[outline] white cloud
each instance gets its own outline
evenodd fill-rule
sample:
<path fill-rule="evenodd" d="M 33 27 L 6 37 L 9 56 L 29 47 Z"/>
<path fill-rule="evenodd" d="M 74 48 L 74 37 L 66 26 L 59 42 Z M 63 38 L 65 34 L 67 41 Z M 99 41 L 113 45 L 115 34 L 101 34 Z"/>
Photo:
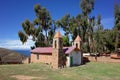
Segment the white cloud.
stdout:
<path fill-rule="evenodd" d="M 28 40 L 25 44 L 21 44 L 23 43 L 19 40 L 0 40 L 0 47 L 4 48 L 13 49 L 30 49 L 30 47 L 34 45 L 34 42 L 32 40 Z"/>

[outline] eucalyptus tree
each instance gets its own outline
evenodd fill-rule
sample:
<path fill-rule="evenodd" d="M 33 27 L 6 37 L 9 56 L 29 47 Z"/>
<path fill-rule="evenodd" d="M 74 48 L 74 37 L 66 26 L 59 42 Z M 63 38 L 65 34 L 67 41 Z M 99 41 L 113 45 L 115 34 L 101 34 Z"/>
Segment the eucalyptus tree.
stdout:
<path fill-rule="evenodd" d="M 66 38 L 69 38 L 69 35 L 71 31 L 70 28 L 70 14 L 66 14 L 66 15 L 61 18 L 61 19 L 56 22 L 57 26 L 62 28 L 65 33 Z M 69 43 L 69 39 L 65 39 L 68 40 L 67 42 Z M 67 44 L 66 46 L 68 46 Z"/>
<path fill-rule="evenodd" d="M 36 48 L 37 47 L 42 46 L 48 46 L 48 41 L 47 43 L 48 39 L 48 35 L 47 34 L 50 27 L 52 23 L 50 14 L 49 13 L 46 9 L 46 8 L 43 7 L 38 4 L 37 3 L 34 7 L 34 12 L 35 10 L 36 17 L 33 22 L 28 21 L 30 20 L 25 20 L 22 24 L 23 31 L 19 31 L 18 34 L 20 39 L 23 44 L 26 42 L 27 42 L 27 41 L 31 36 L 32 38 L 32 39 L 35 43 Z M 43 32 L 44 30 L 46 34 L 44 36 Z"/>
<path fill-rule="evenodd" d="M 23 44 L 28 41 L 26 40 L 29 39 L 30 36 L 32 36 L 32 40 L 35 41 L 36 37 L 38 36 L 41 29 L 39 28 L 35 28 L 33 24 L 33 22 L 32 24 L 29 20 L 25 20 L 22 24 L 23 31 L 19 31 L 18 34 L 20 39 Z"/>
<path fill-rule="evenodd" d="M 64 36 L 62 37 L 63 41 L 63 46 L 69 46 L 70 45 L 68 36 Z"/>
<path fill-rule="evenodd" d="M 88 52 L 90 52 L 90 36 L 92 35 L 92 31 L 91 27 L 92 29 L 94 25 L 90 24 L 89 20 L 90 21 L 89 15 L 94 8 L 94 6 L 95 0 L 81 0 L 80 3 L 80 7 L 82 11 L 83 16 L 81 21 L 81 25 L 83 32 L 82 36 L 83 34 L 83 40 L 82 40 L 84 45 L 85 44 L 87 43 L 86 48 L 88 48 Z M 95 19 L 90 20 L 93 22 L 94 20 Z"/>
<path fill-rule="evenodd" d="M 104 30 L 104 34 L 103 37 L 104 35 L 106 49 L 105 51 L 108 52 L 114 52 L 115 50 L 115 45 L 114 47 L 115 43 L 115 31 L 113 30 Z"/>
<path fill-rule="evenodd" d="M 82 29 L 82 23 L 83 25 L 82 21 L 83 15 L 82 14 L 78 14 L 76 17 L 76 19 L 77 31 L 78 35 L 80 35 L 83 41 L 83 35 L 85 34 L 83 34 L 85 30 Z"/>
<path fill-rule="evenodd" d="M 99 53 L 104 51 L 105 45 L 105 40 L 104 36 L 105 32 L 104 33 L 103 27 L 101 23 L 101 15 L 98 15 L 97 18 L 95 30 L 94 34 L 94 38 L 96 42 L 96 48 L 95 48 L 98 53 L 99 51 Z"/>
<path fill-rule="evenodd" d="M 120 6 L 117 4 L 115 4 L 114 9 L 114 17 L 115 21 L 114 26 L 114 30 L 116 31 L 116 35 L 115 46 L 115 51 L 117 51 L 117 47 L 120 47 Z"/>
<path fill-rule="evenodd" d="M 94 43 L 94 35 L 93 37 L 94 33 L 95 21 L 95 17 L 93 17 L 89 18 L 87 33 L 88 37 L 87 35 L 88 39 L 88 48 L 89 52 L 95 52 L 93 51 L 94 45 L 93 46 Z"/>
<path fill-rule="evenodd" d="M 91 29 L 87 26 L 89 26 L 89 15 L 94 8 L 94 6 L 95 0 L 81 0 L 80 3 L 80 7 L 82 11 L 83 17 L 82 18 L 81 25 L 84 31 L 84 34 L 82 35 L 86 34 L 87 29 Z M 82 40 L 85 41 L 85 39 Z"/>
<path fill-rule="evenodd" d="M 52 26 L 49 28 L 48 35 L 49 46 L 52 46 L 53 39 L 56 29 L 58 28 L 55 20 L 52 20 Z"/>
<path fill-rule="evenodd" d="M 64 29 L 62 30 L 64 30 L 66 35 L 70 33 L 70 25 L 69 27 L 70 21 L 70 14 L 66 14 L 66 15 L 61 18 L 61 19 L 56 22 L 56 24 L 60 27 Z"/>
<path fill-rule="evenodd" d="M 72 41 L 75 40 L 76 36 L 77 38 L 78 32 L 78 28 L 76 20 L 75 16 L 74 18 L 73 16 L 70 20 L 70 26 L 69 24 L 70 29 L 70 33 L 72 38 Z"/>
<path fill-rule="evenodd" d="M 84 16 L 88 16 L 88 14 L 90 14 L 92 10 L 93 8 L 94 10 L 94 6 L 95 0 L 81 0 L 80 3 L 80 7 L 82 10 L 82 12 Z"/>
<path fill-rule="evenodd" d="M 42 27 L 42 30 L 46 31 L 45 32 L 45 34 L 46 38 L 45 36 L 46 44 L 47 46 L 48 44 L 48 31 L 50 27 L 52 24 L 51 15 L 50 17 L 49 11 L 47 11 L 45 7 L 41 7 L 38 3 L 36 6 L 35 4 L 34 10 L 36 14 L 37 17 L 35 18 L 34 23 L 38 24 L 37 25 Z"/>

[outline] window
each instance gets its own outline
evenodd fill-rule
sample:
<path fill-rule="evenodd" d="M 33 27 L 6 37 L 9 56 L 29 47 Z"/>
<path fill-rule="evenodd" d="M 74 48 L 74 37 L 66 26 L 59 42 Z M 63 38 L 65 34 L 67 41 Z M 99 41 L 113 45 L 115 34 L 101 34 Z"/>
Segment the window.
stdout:
<path fill-rule="evenodd" d="M 120 48 L 120 44 L 118 44 L 118 48 Z"/>
<path fill-rule="evenodd" d="M 37 60 L 39 60 L 39 54 L 37 54 Z"/>
<path fill-rule="evenodd" d="M 76 48 L 78 48 L 78 43 L 76 43 Z"/>
<path fill-rule="evenodd" d="M 57 45 L 57 41 L 55 39 L 55 49 Z"/>

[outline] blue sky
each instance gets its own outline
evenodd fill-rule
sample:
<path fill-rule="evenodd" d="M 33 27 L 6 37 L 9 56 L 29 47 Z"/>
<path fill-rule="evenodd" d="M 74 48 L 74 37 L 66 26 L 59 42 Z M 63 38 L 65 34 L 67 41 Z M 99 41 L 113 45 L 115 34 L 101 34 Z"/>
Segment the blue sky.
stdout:
<path fill-rule="evenodd" d="M 35 17 L 34 9 L 34 5 L 36 4 L 40 4 L 42 6 L 46 7 L 47 9 L 50 13 L 53 20 L 57 20 L 59 19 L 67 13 L 70 13 L 71 16 L 75 16 L 80 13 L 81 13 L 80 6 L 80 0 L 0 0 L 0 47 L 9 48 L 25 48 L 29 48 L 30 45 L 33 45 L 33 42 L 31 41 L 29 41 L 24 45 L 19 41 L 18 34 L 17 34 L 19 30 L 22 30 L 21 24 L 24 20 L 29 19 L 31 21 L 33 21 L 36 16 Z M 96 0 L 95 4 L 95 8 L 94 9 L 90 15 L 93 16 L 93 14 L 96 18 L 98 14 L 102 15 L 102 23 L 105 28 L 111 29 L 113 27 L 114 23 L 114 6 L 115 2 L 120 3 L 120 0 Z"/>

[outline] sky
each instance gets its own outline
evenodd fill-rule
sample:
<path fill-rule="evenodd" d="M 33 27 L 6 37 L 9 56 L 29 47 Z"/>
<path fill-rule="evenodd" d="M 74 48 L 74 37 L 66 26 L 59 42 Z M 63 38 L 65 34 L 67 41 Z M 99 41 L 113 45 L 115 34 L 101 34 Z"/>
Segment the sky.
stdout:
<path fill-rule="evenodd" d="M 35 43 L 30 40 L 28 40 L 28 42 L 23 45 L 22 44 L 19 39 L 18 35 L 18 31 L 23 29 L 22 28 L 21 24 L 24 20 L 28 19 L 32 22 L 36 16 L 35 17 L 34 6 L 35 4 L 39 4 L 47 9 L 50 13 L 53 20 L 58 20 L 67 13 L 68 13 L 72 16 L 76 16 L 77 14 L 81 13 L 80 4 L 80 0 L 0 0 L 0 47 L 12 49 L 30 49 L 30 45 L 31 46 Z M 95 16 L 97 19 L 97 15 L 99 15 L 99 13 L 102 17 L 102 25 L 103 25 L 105 29 L 112 29 L 112 28 L 114 25 L 114 4 L 116 3 L 120 4 L 120 0 L 96 0 L 95 4 L 94 9 L 90 15 L 91 16 Z"/>

